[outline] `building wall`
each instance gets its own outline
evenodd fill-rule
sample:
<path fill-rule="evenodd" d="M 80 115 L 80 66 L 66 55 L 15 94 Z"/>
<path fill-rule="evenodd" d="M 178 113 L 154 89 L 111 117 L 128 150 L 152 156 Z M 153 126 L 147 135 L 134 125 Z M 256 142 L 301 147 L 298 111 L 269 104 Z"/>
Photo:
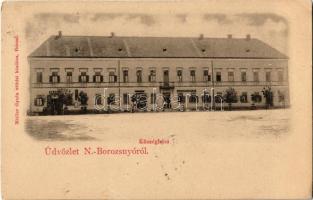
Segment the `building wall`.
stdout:
<path fill-rule="evenodd" d="M 214 80 L 215 95 L 219 92 L 225 93 L 228 87 L 233 87 L 237 93 L 239 97 L 242 92 L 247 92 L 248 96 L 248 103 L 236 103 L 232 106 L 243 107 L 250 107 L 252 102 L 251 99 L 251 94 L 258 91 L 262 97 L 262 88 L 270 85 L 274 95 L 274 106 L 289 106 L 288 77 L 288 61 L 285 59 L 211 59 L 189 58 L 166 58 L 140 59 L 96 58 L 92 59 L 80 58 L 29 58 L 31 74 L 30 81 L 31 86 L 30 105 L 31 112 L 40 112 L 44 106 L 34 106 L 34 100 L 39 95 L 48 95 L 50 91 L 56 90 L 62 88 L 66 88 L 74 93 L 77 90 L 86 92 L 89 98 L 87 109 L 94 109 L 93 100 L 95 94 L 103 94 L 104 87 L 107 95 L 114 93 L 116 97 L 125 93 L 132 94 L 139 90 L 143 90 L 149 98 L 152 92 L 161 93 L 166 90 L 161 89 L 160 86 L 164 86 L 163 73 L 165 69 L 169 71 L 169 86 L 173 88 L 167 91 L 173 96 L 177 94 L 177 91 L 185 91 L 186 94 L 191 93 L 187 91 L 195 90 L 201 104 L 201 96 L 206 89 L 210 94 L 213 86 L 212 81 L 204 81 L 203 74 L 203 70 L 208 70 L 212 80 L 212 67 L 214 74 Z M 49 83 L 49 77 L 53 71 L 57 71 L 60 78 L 60 83 Z M 103 83 L 93 83 L 92 75 L 95 75 L 95 71 L 100 71 L 103 76 Z M 83 84 L 78 82 L 81 71 L 85 71 L 89 77 L 89 82 Z M 148 82 L 149 73 L 152 69 L 156 71 L 156 82 Z M 114 70 L 117 77 L 117 81 L 109 84 L 109 72 Z M 66 83 L 66 71 L 72 71 L 72 83 Z M 138 69 L 142 69 L 142 82 L 138 84 L 136 73 Z M 178 82 L 177 69 L 183 70 L 183 82 Z M 285 103 L 279 102 L 278 91 L 285 93 Z M 123 70 L 128 70 L 128 83 L 123 83 Z M 190 75 L 190 70 L 196 70 L 196 81 L 192 82 Z M 37 72 L 42 72 L 43 78 L 42 83 L 37 83 Z M 253 71 L 258 71 L 259 75 L 259 81 L 253 81 Z M 246 72 L 247 79 L 244 83 L 240 77 L 242 70 Z M 234 81 L 228 81 L 228 74 L 231 70 L 234 74 Z M 222 78 L 221 82 L 216 82 L 216 76 L 217 72 L 221 72 Z M 271 71 L 271 81 L 266 81 L 266 71 Z M 279 71 L 282 71 L 283 77 L 283 81 L 278 80 Z M 261 106 L 265 104 L 264 97 L 261 102 L 256 105 Z"/>

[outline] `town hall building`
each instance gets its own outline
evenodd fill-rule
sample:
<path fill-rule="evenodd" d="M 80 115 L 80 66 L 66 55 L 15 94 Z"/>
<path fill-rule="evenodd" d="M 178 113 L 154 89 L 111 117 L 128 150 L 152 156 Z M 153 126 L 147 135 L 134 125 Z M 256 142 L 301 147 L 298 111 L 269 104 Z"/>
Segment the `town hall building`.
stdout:
<path fill-rule="evenodd" d="M 230 35 L 224 38 L 208 38 L 201 35 L 197 37 L 125 37 L 117 36 L 113 33 L 109 36 L 65 36 L 60 33 L 50 37 L 39 46 L 28 58 L 30 69 L 30 97 L 29 114 L 55 114 L 118 111 L 131 111 L 208 110 L 218 110 L 228 105 L 224 97 L 230 90 L 235 94 L 231 104 L 233 109 L 251 109 L 266 108 L 267 99 L 263 94 L 265 90 L 271 90 L 271 108 L 289 107 L 288 68 L 288 57 L 274 48 L 260 40 L 247 35 L 242 38 L 235 38 Z"/>

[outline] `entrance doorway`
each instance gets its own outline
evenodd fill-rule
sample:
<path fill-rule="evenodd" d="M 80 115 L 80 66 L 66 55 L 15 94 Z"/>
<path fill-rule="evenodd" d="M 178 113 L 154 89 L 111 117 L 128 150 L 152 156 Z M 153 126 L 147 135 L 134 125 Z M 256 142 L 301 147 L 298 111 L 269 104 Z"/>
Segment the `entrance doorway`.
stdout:
<path fill-rule="evenodd" d="M 165 109 L 171 109 L 171 93 L 169 92 L 163 92 L 164 105 L 163 103 L 164 106 L 162 107 Z"/>

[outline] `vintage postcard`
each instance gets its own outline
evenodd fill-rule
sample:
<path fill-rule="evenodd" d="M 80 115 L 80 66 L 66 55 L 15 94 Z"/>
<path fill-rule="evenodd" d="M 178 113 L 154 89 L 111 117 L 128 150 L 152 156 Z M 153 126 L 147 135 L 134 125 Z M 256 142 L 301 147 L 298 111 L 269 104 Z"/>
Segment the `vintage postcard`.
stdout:
<path fill-rule="evenodd" d="M 218 0 L 201 1 L 45 1 L 7 1 L 2 4 L 2 49 L 1 53 L 2 115 L 2 193 L 4 199 L 235 199 L 310 199 L 312 192 L 312 23 L 311 1 L 306 0 Z"/>

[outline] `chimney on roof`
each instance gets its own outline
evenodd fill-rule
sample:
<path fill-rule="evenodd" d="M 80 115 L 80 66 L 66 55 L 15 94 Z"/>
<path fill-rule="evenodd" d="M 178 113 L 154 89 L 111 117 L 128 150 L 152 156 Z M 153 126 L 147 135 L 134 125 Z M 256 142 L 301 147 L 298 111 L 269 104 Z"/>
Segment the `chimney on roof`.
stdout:
<path fill-rule="evenodd" d="M 70 48 L 67 44 L 66 46 L 65 44 L 66 56 L 71 56 Z"/>
<path fill-rule="evenodd" d="M 58 31 L 58 35 L 54 38 L 57 39 L 58 39 L 62 37 L 62 31 Z"/>
<path fill-rule="evenodd" d="M 201 40 L 205 37 L 203 36 L 205 35 L 201 34 L 200 33 L 199 40 Z"/>
<path fill-rule="evenodd" d="M 251 39 L 251 35 L 249 34 L 246 35 L 246 40 L 249 41 Z"/>
<path fill-rule="evenodd" d="M 115 33 L 113 32 L 111 32 L 111 37 L 114 37 L 115 35 Z"/>
<path fill-rule="evenodd" d="M 228 39 L 232 39 L 232 34 L 228 34 L 227 37 Z"/>

